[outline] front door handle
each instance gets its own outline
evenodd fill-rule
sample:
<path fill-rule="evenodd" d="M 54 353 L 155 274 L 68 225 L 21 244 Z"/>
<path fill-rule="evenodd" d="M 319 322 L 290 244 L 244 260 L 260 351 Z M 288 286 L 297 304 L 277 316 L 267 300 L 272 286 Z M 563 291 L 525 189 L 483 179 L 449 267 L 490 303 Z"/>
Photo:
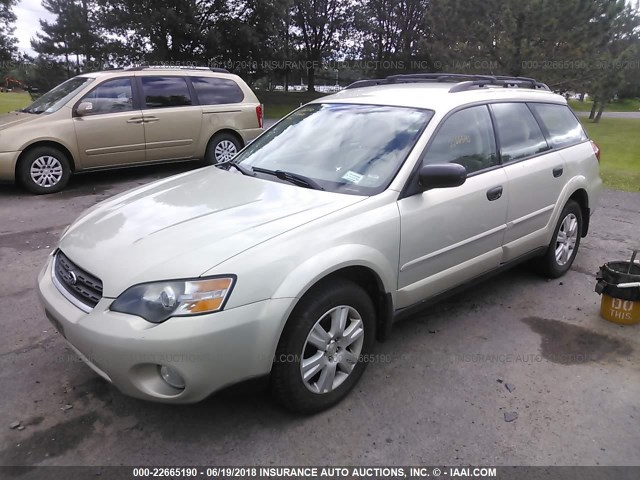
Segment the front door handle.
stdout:
<path fill-rule="evenodd" d="M 553 176 L 556 178 L 560 177 L 563 173 L 563 168 L 562 166 L 558 166 L 553 169 Z"/>
<path fill-rule="evenodd" d="M 127 123 L 133 123 L 140 124 L 144 122 L 144 119 L 141 117 L 134 117 L 127 120 Z"/>
<path fill-rule="evenodd" d="M 487 191 L 486 195 L 488 200 L 490 201 L 494 201 L 500 199 L 503 193 L 503 186 L 497 186 Z"/>

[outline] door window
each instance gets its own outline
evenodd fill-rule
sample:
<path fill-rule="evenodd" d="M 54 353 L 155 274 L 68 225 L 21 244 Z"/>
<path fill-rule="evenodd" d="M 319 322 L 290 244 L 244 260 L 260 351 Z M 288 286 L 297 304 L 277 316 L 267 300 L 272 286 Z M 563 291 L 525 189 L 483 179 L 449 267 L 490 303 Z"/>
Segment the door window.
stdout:
<path fill-rule="evenodd" d="M 495 140 L 491 118 L 486 106 L 477 106 L 458 111 L 446 119 L 437 132 L 433 141 L 423 159 L 423 164 L 450 163 L 456 163 L 465 167 L 468 174 L 498 165 Z"/>
<path fill-rule="evenodd" d="M 536 120 L 525 103 L 498 103 L 491 106 L 496 120 L 496 126 L 500 143 L 500 150 L 503 163 L 508 163 L 544 152 L 550 148 Z"/>
<path fill-rule="evenodd" d="M 532 103 L 530 106 L 538 116 L 548 133 L 548 139 L 550 144 L 554 147 L 564 147 L 580 143 L 587 140 L 587 136 L 579 122 L 568 106 L 554 104 Z"/>
<path fill-rule="evenodd" d="M 200 105 L 210 105 L 223 104 L 238 103 L 242 102 L 244 98 L 244 94 L 238 85 L 233 80 L 214 77 L 191 77 L 191 81 L 196 92 Z"/>
<path fill-rule="evenodd" d="M 130 111 L 134 109 L 133 104 L 132 84 L 130 78 L 118 78 L 116 79 L 108 80 L 99 85 L 82 98 L 81 102 L 91 102 L 94 108 L 87 115 L 107 114 Z"/>
<path fill-rule="evenodd" d="M 183 77 L 169 76 L 141 76 L 146 108 L 161 108 L 187 106 L 192 105 L 190 93 L 186 81 Z"/>

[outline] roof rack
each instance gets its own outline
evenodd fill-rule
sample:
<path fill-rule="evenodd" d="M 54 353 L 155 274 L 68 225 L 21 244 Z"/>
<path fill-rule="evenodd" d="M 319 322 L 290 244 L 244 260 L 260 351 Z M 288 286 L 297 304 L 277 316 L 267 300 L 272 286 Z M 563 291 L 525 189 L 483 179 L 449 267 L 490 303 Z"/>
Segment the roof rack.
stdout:
<path fill-rule="evenodd" d="M 500 86 L 506 88 L 510 88 L 515 87 L 537 89 L 550 91 L 550 89 L 546 84 L 539 82 L 534 79 L 526 77 L 482 75 L 446 73 L 419 73 L 415 74 L 402 74 L 389 76 L 383 79 L 371 79 L 356 81 L 345 88 L 350 89 L 382 85 L 406 83 L 436 82 L 441 83 L 457 83 L 448 91 L 451 93 L 466 91 L 487 86 Z"/>
<path fill-rule="evenodd" d="M 171 66 L 158 65 L 154 66 L 141 66 L 131 67 L 124 69 L 127 71 L 133 71 L 156 70 L 188 70 L 211 71 L 217 73 L 231 73 L 226 69 L 222 68 L 210 67 L 188 66 Z"/>

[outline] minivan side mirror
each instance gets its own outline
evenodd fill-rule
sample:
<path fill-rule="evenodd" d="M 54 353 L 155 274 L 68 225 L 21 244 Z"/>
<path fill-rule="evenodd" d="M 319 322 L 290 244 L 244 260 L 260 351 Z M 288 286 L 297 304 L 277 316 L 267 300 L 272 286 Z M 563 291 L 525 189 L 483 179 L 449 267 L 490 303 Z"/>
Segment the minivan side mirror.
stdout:
<path fill-rule="evenodd" d="M 93 112 L 93 104 L 90 102 L 82 102 L 77 106 L 76 111 L 76 115 L 79 116 L 84 116 Z"/>
<path fill-rule="evenodd" d="M 447 163 L 443 164 L 430 164 L 422 166 L 419 172 L 419 179 L 420 185 L 423 191 L 436 188 L 447 188 L 460 186 L 465 183 L 467 176 L 467 172 L 465 167 L 459 164 L 453 163 Z"/>

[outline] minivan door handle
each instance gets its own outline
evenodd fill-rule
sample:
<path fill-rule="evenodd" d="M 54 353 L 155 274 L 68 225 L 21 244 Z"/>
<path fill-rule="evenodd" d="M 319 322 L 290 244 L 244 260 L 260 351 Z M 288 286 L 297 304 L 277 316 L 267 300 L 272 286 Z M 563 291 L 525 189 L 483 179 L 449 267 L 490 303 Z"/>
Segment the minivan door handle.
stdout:
<path fill-rule="evenodd" d="M 486 195 L 488 200 L 490 201 L 494 201 L 500 199 L 503 193 L 503 186 L 497 186 L 487 191 Z"/>
<path fill-rule="evenodd" d="M 563 168 L 562 166 L 558 166 L 553 169 L 553 176 L 556 178 L 560 177 L 563 173 Z"/>
<path fill-rule="evenodd" d="M 156 122 L 160 120 L 158 117 L 152 116 L 145 116 L 144 121 L 144 123 L 149 123 Z"/>

